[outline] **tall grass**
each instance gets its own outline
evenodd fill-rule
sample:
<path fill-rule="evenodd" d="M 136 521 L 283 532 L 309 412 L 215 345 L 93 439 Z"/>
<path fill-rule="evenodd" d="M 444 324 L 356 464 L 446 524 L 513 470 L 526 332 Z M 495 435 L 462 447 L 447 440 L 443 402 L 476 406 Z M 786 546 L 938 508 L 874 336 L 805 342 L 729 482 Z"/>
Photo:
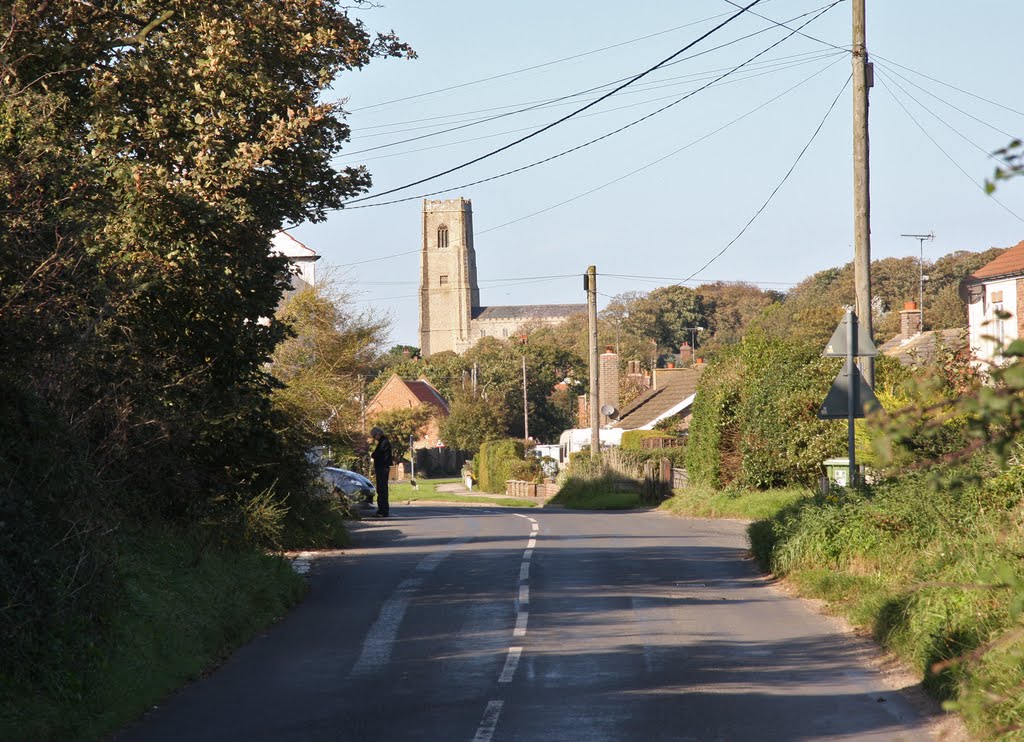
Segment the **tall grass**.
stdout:
<path fill-rule="evenodd" d="M 910 662 L 921 674 L 925 687 L 938 698 L 953 700 L 976 735 L 985 736 L 1024 724 L 1024 640 L 1010 631 L 1021 627 L 1022 591 L 1012 586 L 1024 563 L 1024 470 L 1019 468 L 998 474 L 992 462 L 981 456 L 965 467 L 944 473 L 957 485 L 938 489 L 928 474 L 912 474 L 860 491 L 839 491 L 795 501 L 772 517 L 750 526 L 751 547 L 761 563 L 779 575 L 788 576 L 805 594 L 827 600 L 834 610 L 872 631 L 881 644 Z M 970 653 L 1006 639 L 993 651 Z"/>

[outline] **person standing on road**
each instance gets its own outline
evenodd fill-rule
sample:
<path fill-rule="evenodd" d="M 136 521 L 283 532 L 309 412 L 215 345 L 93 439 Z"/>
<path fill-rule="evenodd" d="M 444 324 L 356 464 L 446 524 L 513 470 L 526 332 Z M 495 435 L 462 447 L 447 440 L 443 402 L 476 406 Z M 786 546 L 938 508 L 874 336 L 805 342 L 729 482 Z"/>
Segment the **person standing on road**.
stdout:
<path fill-rule="evenodd" d="M 392 444 L 381 428 L 375 426 L 371 431 L 371 435 L 376 442 L 376 446 L 371 455 L 373 461 L 376 484 L 377 498 L 377 510 L 374 516 L 381 517 L 389 517 L 389 495 L 388 486 L 390 469 L 393 463 Z"/>

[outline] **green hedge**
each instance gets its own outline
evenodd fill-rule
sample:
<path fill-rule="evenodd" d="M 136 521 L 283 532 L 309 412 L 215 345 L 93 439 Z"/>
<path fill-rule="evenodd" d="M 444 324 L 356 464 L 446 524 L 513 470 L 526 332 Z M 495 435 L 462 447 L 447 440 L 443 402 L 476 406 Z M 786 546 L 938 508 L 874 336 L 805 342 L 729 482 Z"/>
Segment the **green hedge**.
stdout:
<path fill-rule="evenodd" d="M 654 438 L 675 437 L 662 431 L 654 430 L 630 430 L 623 433 L 621 441 L 621 448 L 629 450 L 633 450 L 642 449 L 642 441 L 649 438 Z"/>
<path fill-rule="evenodd" d="M 737 413 L 743 382 L 743 360 L 738 345 L 727 347 L 717 354 L 701 377 L 698 386 L 685 456 L 686 466 L 691 482 L 717 488 L 733 481 L 738 476 L 739 452 L 739 424 Z"/>
<path fill-rule="evenodd" d="M 485 492 L 496 493 L 501 493 L 505 491 L 505 482 L 513 477 L 513 472 L 524 460 L 525 449 L 522 441 L 518 439 L 502 439 L 489 441 L 482 444 L 475 460 L 475 467 L 477 471 L 479 489 Z"/>

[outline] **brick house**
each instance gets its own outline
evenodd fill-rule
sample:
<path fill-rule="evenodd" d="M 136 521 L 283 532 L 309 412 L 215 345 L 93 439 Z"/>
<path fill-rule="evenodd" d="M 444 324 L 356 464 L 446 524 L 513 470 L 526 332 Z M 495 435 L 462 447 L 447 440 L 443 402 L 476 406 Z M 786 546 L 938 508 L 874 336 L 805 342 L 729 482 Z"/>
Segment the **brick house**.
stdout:
<path fill-rule="evenodd" d="M 414 380 L 405 380 L 394 374 L 369 402 L 366 409 L 366 418 L 371 421 L 376 414 L 390 410 L 410 408 L 425 404 L 433 408 L 434 416 L 423 435 L 415 443 L 415 448 L 432 448 L 440 445 L 439 430 L 440 420 L 449 415 L 449 407 L 447 402 L 438 391 L 426 379 Z"/>
<path fill-rule="evenodd" d="M 982 363 L 998 361 L 997 348 L 1024 336 L 1024 240 L 1010 248 L 963 280 L 960 291 L 968 306 L 969 343 L 975 357 Z M 999 319 L 996 315 L 999 311 L 1013 315 L 1008 319 Z"/>

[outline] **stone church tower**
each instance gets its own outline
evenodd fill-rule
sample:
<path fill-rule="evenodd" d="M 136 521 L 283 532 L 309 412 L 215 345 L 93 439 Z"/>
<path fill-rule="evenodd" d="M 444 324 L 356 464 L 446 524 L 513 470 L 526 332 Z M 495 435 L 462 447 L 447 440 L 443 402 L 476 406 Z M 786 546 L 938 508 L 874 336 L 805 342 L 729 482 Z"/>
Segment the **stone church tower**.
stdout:
<path fill-rule="evenodd" d="M 507 339 L 515 336 L 523 328 L 558 325 L 572 315 L 586 313 L 586 304 L 481 306 L 477 277 L 476 257 L 474 248 L 471 201 L 461 198 L 423 202 L 420 295 L 420 316 L 419 333 L 421 353 L 425 358 L 442 351 L 464 352 L 483 337 Z"/>
<path fill-rule="evenodd" d="M 420 348 L 424 357 L 446 350 L 462 352 L 472 344 L 470 340 L 473 309 L 480 305 L 473 237 L 471 201 L 461 198 L 446 200 L 424 200 L 422 214 L 422 238 L 420 296 Z"/>

